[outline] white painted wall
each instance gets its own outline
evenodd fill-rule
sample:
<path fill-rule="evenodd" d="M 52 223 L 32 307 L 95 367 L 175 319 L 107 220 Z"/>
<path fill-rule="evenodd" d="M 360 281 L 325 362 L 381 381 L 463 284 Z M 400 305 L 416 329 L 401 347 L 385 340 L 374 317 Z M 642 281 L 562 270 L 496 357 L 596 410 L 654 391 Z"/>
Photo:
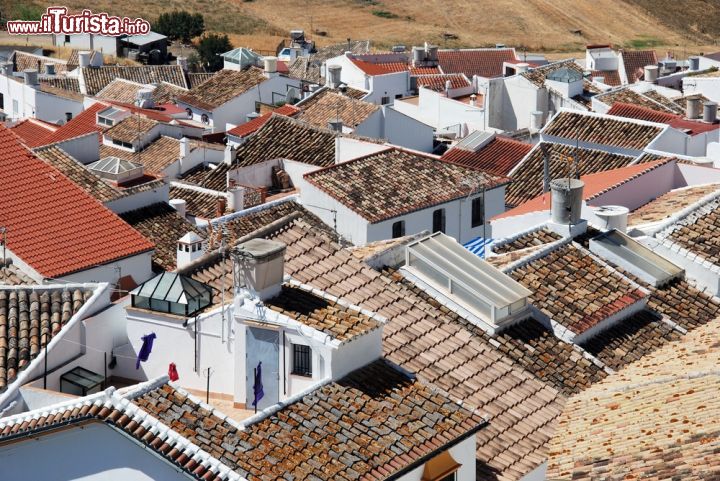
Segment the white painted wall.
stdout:
<path fill-rule="evenodd" d="M 356 245 L 363 245 L 370 242 L 392 238 L 392 224 L 401 220 L 405 221 L 405 234 L 409 235 L 432 229 L 432 214 L 436 209 L 445 208 L 446 234 L 463 243 L 480 236 L 492 237 L 492 227 L 488 220 L 504 211 L 504 186 L 488 190 L 485 194 L 485 226 L 471 227 L 471 211 L 472 199 L 483 195 L 477 193 L 469 199 L 460 199 L 405 214 L 405 215 L 372 224 L 313 185 L 308 182 L 301 191 L 301 203 L 319 217 L 330 227 L 334 227 L 336 222 L 339 234 Z"/>
<path fill-rule="evenodd" d="M 117 56 L 117 37 L 87 34 L 76 34 L 70 35 L 69 42 L 65 42 L 65 35 L 54 35 L 54 44 L 58 46 L 64 46 L 75 49 L 86 50 L 86 49 L 99 51 L 105 55 Z"/>
<path fill-rule="evenodd" d="M 142 185 L 135 188 L 130 188 L 125 191 L 126 195 L 117 199 L 105 203 L 105 206 L 117 214 L 120 214 L 161 202 L 169 202 L 169 184 L 165 183 L 156 183 L 154 188 L 145 191 Z"/>
<path fill-rule="evenodd" d="M 4 479 L 21 479 L 34 480 L 51 479 L 57 481 L 73 480 L 94 481 L 125 481 L 131 479 L 135 481 L 185 481 L 189 479 L 180 469 L 168 462 L 125 434 L 102 422 L 91 422 L 79 426 L 29 438 L 25 440 L 0 447 L 0 463 Z"/>
<path fill-rule="evenodd" d="M 72 157 L 81 163 L 86 165 L 99 160 L 99 138 L 97 132 L 93 132 L 76 137 L 56 143 L 55 145 Z"/>
<path fill-rule="evenodd" d="M 676 183 L 675 179 L 676 175 L 676 161 L 671 161 L 604 193 L 593 199 L 588 203 L 592 206 L 615 205 L 619 205 L 627 207 L 631 211 L 641 206 L 675 188 Z"/>
<path fill-rule="evenodd" d="M 7 120 L 18 120 L 24 118 L 35 118 L 49 122 L 57 122 L 66 119 L 65 112 L 71 112 L 73 116 L 83 111 L 82 100 L 73 100 L 43 92 L 37 87 L 29 86 L 24 83 L 22 76 L 15 79 L 0 74 L 0 93 L 3 97 L 3 109 L 7 115 Z"/>
<path fill-rule="evenodd" d="M 682 90 L 684 95 L 702 94 L 709 99 L 716 102 L 720 101 L 720 77 L 715 77 L 687 76 L 682 79 Z"/>
<path fill-rule="evenodd" d="M 384 107 L 384 133 L 383 137 L 387 139 L 389 143 L 419 151 L 431 153 L 433 149 L 433 128 L 419 120 L 398 111 L 393 107 Z M 400 104 L 397 101 L 395 105 Z"/>
<path fill-rule="evenodd" d="M 124 258 L 78 272 L 60 277 L 59 280 L 67 282 L 107 282 L 114 285 L 120 277 L 130 274 L 138 285 L 153 276 L 152 267 L 152 255 L 154 250 L 146 252 Z"/>
<path fill-rule="evenodd" d="M 335 142 L 336 163 L 344 162 L 349 160 L 379 152 L 388 148 L 388 146 L 384 144 L 364 141 L 349 137 L 336 137 Z"/>

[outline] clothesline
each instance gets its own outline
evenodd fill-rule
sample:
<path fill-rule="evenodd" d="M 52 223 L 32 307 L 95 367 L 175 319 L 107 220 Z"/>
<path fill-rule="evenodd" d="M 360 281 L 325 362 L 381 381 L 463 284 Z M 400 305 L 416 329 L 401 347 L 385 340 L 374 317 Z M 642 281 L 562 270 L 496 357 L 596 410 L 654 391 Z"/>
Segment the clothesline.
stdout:
<path fill-rule="evenodd" d="M 97 352 L 103 353 L 107 353 L 107 351 L 102 350 L 91 347 L 84 344 L 66 339 L 60 339 L 60 342 L 66 342 L 84 347 L 87 349 Z M 127 356 L 123 355 L 115 354 L 114 350 L 112 350 L 112 356 L 115 356 L 117 358 L 122 358 L 129 359 L 134 361 L 138 358 L 135 356 Z M 132 345 L 130 342 L 124 345 Z"/>

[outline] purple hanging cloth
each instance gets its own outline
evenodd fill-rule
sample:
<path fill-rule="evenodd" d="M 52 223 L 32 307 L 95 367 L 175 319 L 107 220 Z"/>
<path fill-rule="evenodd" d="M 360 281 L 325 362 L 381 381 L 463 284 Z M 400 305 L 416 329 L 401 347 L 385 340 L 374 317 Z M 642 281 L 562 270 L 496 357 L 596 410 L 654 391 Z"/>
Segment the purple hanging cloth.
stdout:
<path fill-rule="evenodd" d="M 143 336 L 142 337 L 143 344 L 138 354 L 136 362 L 136 369 L 139 369 L 141 362 L 147 361 L 152 350 L 154 340 L 156 337 L 156 335 L 153 331 L 153 333 Z"/>
<path fill-rule="evenodd" d="M 256 409 L 259 402 L 264 396 L 262 381 L 262 376 L 261 372 L 262 368 L 262 362 L 259 362 L 257 367 L 255 371 L 255 375 L 253 388 L 254 394 L 254 400 L 252 404 Z"/>

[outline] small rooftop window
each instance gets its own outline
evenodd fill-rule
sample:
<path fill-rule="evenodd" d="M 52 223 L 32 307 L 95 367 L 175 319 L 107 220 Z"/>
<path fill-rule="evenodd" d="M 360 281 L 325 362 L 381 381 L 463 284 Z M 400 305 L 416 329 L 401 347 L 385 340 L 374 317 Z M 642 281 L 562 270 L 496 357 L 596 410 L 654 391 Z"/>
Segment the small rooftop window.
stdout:
<path fill-rule="evenodd" d="M 565 68 L 560 68 L 549 74 L 546 79 L 558 82 L 571 83 L 582 80 L 583 77 L 581 73 L 573 69 Z"/>
<path fill-rule="evenodd" d="M 684 270 L 664 258 L 637 241 L 617 230 L 612 230 L 599 235 L 590 240 L 589 247 L 591 251 L 629 271 L 644 281 L 655 286 L 661 286 L 674 279 L 684 275 Z"/>
<path fill-rule="evenodd" d="M 116 125 L 116 124 L 130 115 L 131 114 L 127 111 L 113 107 L 109 107 L 97 113 L 97 123 L 100 124 L 110 126 Z"/>
<path fill-rule="evenodd" d="M 88 169 L 100 177 L 120 183 L 135 179 L 143 176 L 144 172 L 143 165 L 113 156 L 109 156 L 92 163 L 88 165 Z"/>
<path fill-rule="evenodd" d="M 451 298 L 492 326 L 497 327 L 508 321 L 519 317 L 528 310 L 528 298 L 532 293 L 513 279 L 468 251 L 449 236 L 441 233 L 436 233 L 408 245 L 406 253 L 406 265 L 409 271 L 428 283 L 434 285 Z"/>
<path fill-rule="evenodd" d="M 212 301 L 212 292 L 210 287 L 191 278 L 175 273 L 164 272 L 142 284 L 131 292 L 132 306 L 140 308 L 183 316 L 189 316 L 210 305 Z"/>

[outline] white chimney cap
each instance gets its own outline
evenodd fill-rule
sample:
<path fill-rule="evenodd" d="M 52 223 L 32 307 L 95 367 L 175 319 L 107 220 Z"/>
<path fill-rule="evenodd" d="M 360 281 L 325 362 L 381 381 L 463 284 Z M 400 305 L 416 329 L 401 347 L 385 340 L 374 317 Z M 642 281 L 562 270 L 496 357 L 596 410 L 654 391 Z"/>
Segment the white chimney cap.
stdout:
<path fill-rule="evenodd" d="M 204 241 L 203 240 L 199 235 L 194 232 L 189 232 L 184 235 L 184 236 L 180 238 L 178 242 L 181 243 L 188 244 L 192 244 L 200 242 Z"/>
<path fill-rule="evenodd" d="M 281 242 L 272 240 L 255 238 L 247 241 L 238 245 L 236 249 L 241 252 L 245 253 L 254 259 L 262 259 L 275 256 L 275 255 L 284 251 L 287 245 Z"/>

